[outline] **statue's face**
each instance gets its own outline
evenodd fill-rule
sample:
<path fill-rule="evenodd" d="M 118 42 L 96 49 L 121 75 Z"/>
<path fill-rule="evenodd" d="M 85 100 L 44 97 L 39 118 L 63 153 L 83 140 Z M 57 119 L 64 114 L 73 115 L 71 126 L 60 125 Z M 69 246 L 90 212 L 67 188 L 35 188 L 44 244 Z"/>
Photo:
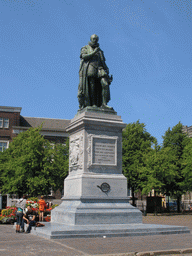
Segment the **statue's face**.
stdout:
<path fill-rule="evenodd" d="M 94 44 L 98 42 L 99 41 L 99 37 L 95 34 L 93 34 L 90 39 L 93 44 L 94 42 Z"/>

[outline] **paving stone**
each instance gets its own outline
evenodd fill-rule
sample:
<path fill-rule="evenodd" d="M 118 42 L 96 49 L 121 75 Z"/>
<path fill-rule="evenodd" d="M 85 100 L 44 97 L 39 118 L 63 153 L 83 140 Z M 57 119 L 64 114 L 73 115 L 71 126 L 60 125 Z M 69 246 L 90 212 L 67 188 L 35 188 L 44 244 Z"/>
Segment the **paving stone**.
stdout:
<path fill-rule="evenodd" d="M 49 240 L 29 234 L 21 233 L 22 234 L 15 233 L 15 231 L 11 225 L 0 225 L 0 255 L 3 256 L 29 256 L 33 255 L 42 256 L 59 256 L 57 255 L 66 256 L 105 256 L 133 256 L 136 253 L 143 253 L 139 255 L 144 255 L 149 252 L 151 256 L 153 252 L 169 251 L 178 250 L 179 254 L 170 254 L 168 255 L 181 256 L 192 256 L 192 249 L 190 249 L 192 244 L 192 234 L 172 235 L 159 235 L 140 237 L 117 237 L 95 238 L 85 238 L 69 239 Z M 150 215 L 143 218 L 143 222 L 148 223 L 169 225 L 177 225 L 188 226 L 192 231 L 192 215 L 162 216 L 154 216 Z M 164 256 L 168 254 L 160 254 Z"/>

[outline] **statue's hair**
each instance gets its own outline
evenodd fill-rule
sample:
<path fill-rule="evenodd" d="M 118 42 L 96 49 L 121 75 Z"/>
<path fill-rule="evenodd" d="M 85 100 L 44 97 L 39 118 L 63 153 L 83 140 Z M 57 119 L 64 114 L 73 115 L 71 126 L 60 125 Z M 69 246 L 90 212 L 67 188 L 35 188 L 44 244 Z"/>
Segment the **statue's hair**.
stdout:
<path fill-rule="evenodd" d="M 98 37 L 97 38 L 97 41 L 99 41 L 99 37 L 95 34 L 91 35 L 90 39 L 94 36 Z"/>

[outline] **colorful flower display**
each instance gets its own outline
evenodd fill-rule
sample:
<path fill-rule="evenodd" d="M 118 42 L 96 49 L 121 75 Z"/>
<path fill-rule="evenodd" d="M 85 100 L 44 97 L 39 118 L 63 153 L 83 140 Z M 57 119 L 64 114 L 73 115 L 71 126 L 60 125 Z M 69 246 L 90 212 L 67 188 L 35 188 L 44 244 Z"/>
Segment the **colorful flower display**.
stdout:
<path fill-rule="evenodd" d="M 17 208 L 15 207 L 6 207 L 6 209 L 4 209 L 1 211 L 0 218 L 0 223 L 6 224 L 7 223 L 11 224 L 12 223 L 16 220 L 16 212 Z"/>
<path fill-rule="evenodd" d="M 10 224 L 15 222 L 16 220 L 16 214 L 17 208 L 14 206 L 10 207 L 7 207 L 1 211 L 0 218 L 0 224 Z M 39 215 L 39 209 L 38 198 L 33 198 L 35 197 L 27 199 L 26 208 L 29 205 L 31 205 L 33 211 L 36 211 Z M 45 221 L 49 222 L 51 219 L 51 210 L 58 206 L 58 204 L 55 204 L 50 207 L 51 208 L 45 209 L 44 215 L 45 217 Z"/>

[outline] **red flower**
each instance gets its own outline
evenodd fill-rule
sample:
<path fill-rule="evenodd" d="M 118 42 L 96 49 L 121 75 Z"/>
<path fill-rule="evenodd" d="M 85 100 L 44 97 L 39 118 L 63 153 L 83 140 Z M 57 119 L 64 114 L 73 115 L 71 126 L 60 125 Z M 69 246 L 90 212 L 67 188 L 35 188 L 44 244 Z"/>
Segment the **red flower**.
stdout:
<path fill-rule="evenodd" d="M 51 218 L 50 216 L 47 216 L 45 219 L 46 222 L 50 222 Z"/>

